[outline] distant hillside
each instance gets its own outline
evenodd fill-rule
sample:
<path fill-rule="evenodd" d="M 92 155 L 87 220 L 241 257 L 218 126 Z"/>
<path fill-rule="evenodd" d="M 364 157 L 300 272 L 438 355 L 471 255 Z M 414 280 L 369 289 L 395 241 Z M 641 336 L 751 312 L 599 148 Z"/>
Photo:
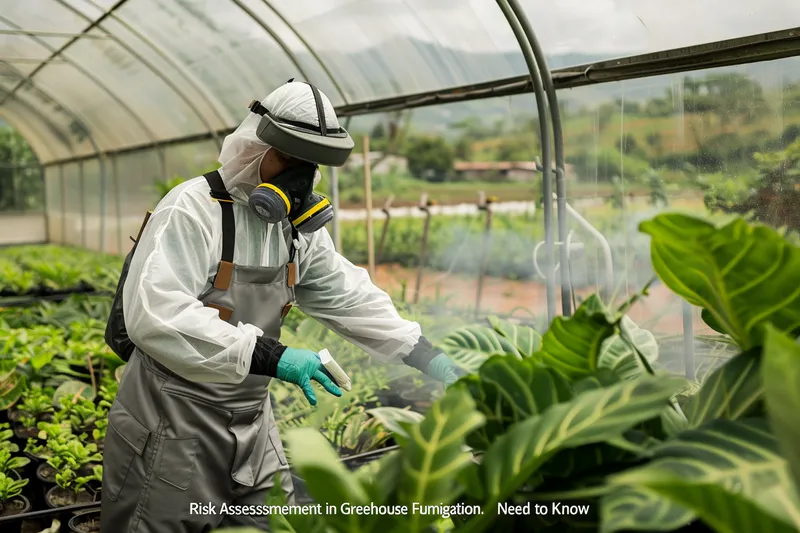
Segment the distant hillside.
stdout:
<path fill-rule="evenodd" d="M 412 76 L 418 86 L 434 86 L 438 82 L 445 86 L 455 86 L 526 74 L 527 70 L 523 56 L 518 52 L 478 54 L 446 48 L 433 43 L 405 38 L 387 41 L 377 47 L 346 56 L 326 55 L 332 59 L 334 64 L 357 65 L 361 75 L 358 80 L 340 80 L 340 83 L 368 83 L 370 92 L 386 95 L 403 91 L 392 80 Z M 449 125 L 471 117 L 480 117 L 488 124 L 518 116 L 536 114 L 536 105 L 532 93 L 509 98 L 502 98 L 423 108 L 414 111 L 412 124 L 415 129 L 448 134 Z M 621 83 L 609 83 L 559 91 L 559 101 L 568 103 L 569 109 L 577 109 L 615 101 L 624 95 L 625 99 L 642 101 L 663 95 L 667 89 L 685 76 L 705 77 L 710 71 L 695 71 L 683 75 L 661 76 Z M 768 91 L 779 89 L 782 85 L 800 80 L 800 57 L 777 61 L 717 69 L 713 72 L 734 72 L 745 73 L 758 81 Z M 610 58 L 585 54 L 567 54 L 548 57 L 549 68 L 556 69 L 605 60 Z M 436 73 L 434 79 L 424 77 L 426 73 L 410 71 L 419 60 L 432 64 Z M 399 61 L 386 62 L 388 52 Z M 359 119 L 358 128 L 365 127 L 367 120 Z"/>

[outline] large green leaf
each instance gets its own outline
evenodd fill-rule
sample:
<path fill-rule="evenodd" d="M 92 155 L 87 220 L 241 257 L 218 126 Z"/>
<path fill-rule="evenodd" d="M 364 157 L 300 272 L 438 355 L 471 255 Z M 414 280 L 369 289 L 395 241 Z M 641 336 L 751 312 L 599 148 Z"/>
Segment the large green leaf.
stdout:
<path fill-rule="evenodd" d="M 601 520 L 601 533 L 613 533 L 621 531 L 675 531 L 692 521 L 695 517 L 691 511 L 679 505 L 671 504 L 657 493 L 641 487 L 621 486 L 615 488 L 606 495 L 602 497 L 600 514 Z"/>
<path fill-rule="evenodd" d="M 739 354 L 709 374 L 699 390 L 686 404 L 686 414 L 691 426 L 696 427 L 713 420 L 720 419 L 734 420 L 763 413 L 763 390 L 761 377 L 759 373 L 761 358 L 758 348 Z"/>
<path fill-rule="evenodd" d="M 551 369 L 536 365 L 533 359 L 519 360 L 502 356 L 497 356 L 488 360 L 481 366 L 478 376 L 469 376 L 463 380 L 477 406 L 478 410 L 484 414 L 487 422 L 484 426 L 470 435 L 468 443 L 475 448 L 484 450 L 500 435 L 504 434 L 509 426 L 542 412 L 555 403 L 570 400 L 573 396 L 569 383 L 562 375 Z"/>
<path fill-rule="evenodd" d="M 517 325 L 505 320 L 500 319 L 495 316 L 490 316 L 488 319 L 493 329 L 511 342 L 522 357 L 530 357 L 541 348 L 542 336 L 532 328 L 527 326 Z"/>
<path fill-rule="evenodd" d="M 484 417 L 476 411 L 474 402 L 466 390 L 461 387 L 451 387 L 445 396 L 432 405 L 421 423 L 407 426 L 408 438 L 398 435 L 397 439 L 402 448 L 402 476 L 398 490 L 398 501 L 410 507 L 414 504 L 424 505 L 447 505 L 456 499 L 462 491 L 459 479 L 460 472 L 472 462 L 472 454 L 464 451 L 467 435 L 484 424 Z M 435 516 L 412 513 L 403 531 L 418 532 L 433 520 Z"/>
<path fill-rule="evenodd" d="M 651 364 L 658 359 L 659 347 L 654 335 L 650 332 L 641 328 L 626 315 L 621 321 L 619 326 L 625 333 L 626 339 L 619 334 L 610 337 L 604 341 L 598 356 L 598 367 L 610 369 L 622 379 L 630 379 L 643 373 L 643 367 L 631 343 L 632 342 L 641 355 Z"/>
<path fill-rule="evenodd" d="M 635 499 L 625 492 L 626 496 L 614 495 L 603 501 L 604 532 L 628 529 L 640 531 L 662 531 L 666 516 L 678 521 L 682 517 L 690 518 L 690 513 L 671 499 L 656 496 L 653 487 L 654 480 L 676 476 L 688 483 L 700 485 L 715 483 L 722 487 L 733 488 L 744 497 L 755 500 L 765 491 L 789 486 L 786 460 L 780 455 L 777 441 L 770 432 L 767 422 L 762 419 L 716 420 L 700 428 L 688 430 L 652 450 L 654 457 L 650 464 L 623 472 L 608 479 L 610 484 L 634 489 L 638 493 Z M 785 517 L 792 513 L 788 507 L 774 511 Z M 784 490 L 782 495 L 791 500 L 790 491 Z M 620 501 L 627 499 L 627 505 L 620 505 Z"/>
<path fill-rule="evenodd" d="M 0 374 L 0 410 L 6 410 L 11 408 L 21 397 L 24 393 L 27 387 L 27 380 L 25 376 L 17 372 L 13 365 L 6 365 L 11 367 L 11 369 Z"/>
<path fill-rule="evenodd" d="M 406 430 L 402 423 L 411 424 L 420 422 L 423 419 L 423 415 L 407 408 L 403 409 L 391 407 L 379 407 L 365 411 L 370 415 L 377 419 L 383 426 L 387 430 L 397 434 L 406 435 Z"/>
<path fill-rule="evenodd" d="M 763 344 L 763 325 L 771 322 L 779 331 L 793 332 L 800 328 L 800 286 L 797 282 L 797 274 L 800 270 L 800 248 L 792 245 L 772 229 L 762 225 L 750 225 L 740 218 L 720 228 L 700 219 L 678 214 L 663 214 L 640 224 L 640 230 L 651 236 L 651 256 L 655 271 L 667 286 L 690 303 L 706 310 L 714 329 L 721 330 L 731 336 L 744 351 Z"/>
<path fill-rule="evenodd" d="M 666 377 L 644 376 L 635 380 L 622 382 L 607 388 L 590 390 L 568 402 L 556 404 L 542 414 L 515 425 L 504 435 L 497 439 L 484 455 L 480 471 L 486 498 L 482 501 L 482 515 L 470 521 L 465 531 L 472 533 L 484 530 L 496 514 L 498 503 L 505 501 L 534 475 L 539 467 L 561 449 L 602 442 L 621 435 L 638 424 L 657 416 L 664 408 L 671 397 L 682 386 L 683 380 Z"/>
<path fill-rule="evenodd" d="M 74 402 L 78 397 L 82 397 L 91 400 L 95 399 L 96 392 L 92 386 L 82 381 L 74 380 L 70 380 L 61 384 L 55 391 L 53 395 L 53 405 L 58 408 L 61 408 L 60 400 L 65 397 Z"/>
<path fill-rule="evenodd" d="M 674 502 L 692 510 L 701 520 L 709 525 L 718 533 L 752 533 L 759 532 L 782 533 L 796 533 L 800 524 L 793 526 L 787 521 L 768 512 L 761 506 L 732 488 L 727 489 L 715 483 L 697 484 L 688 482 L 676 475 L 669 479 L 654 480 L 648 484 L 651 490 L 655 491 Z"/>
<path fill-rule="evenodd" d="M 598 296 L 592 295 L 583 302 L 572 317 L 556 317 L 543 337 L 541 351 L 535 354 L 536 358 L 545 364 L 559 371 L 571 379 L 579 379 L 594 373 L 598 367 L 598 359 L 604 342 L 615 333 L 615 321 L 604 307 Z"/>
<path fill-rule="evenodd" d="M 287 442 L 294 466 L 298 474 L 305 482 L 309 492 L 316 503 L 335 505 L 338 509 L 341 504 L 365 505 L 370 502 L 369 495 L 356 476 L 347 470 L 340 460 L 338 455 L 321 433 L 313 428 L 308 427 L 290 430 L 287 434 Z M 328 522 L 342 530 L 371 530 L 379 518 L 373 515 L 353 514 L 347 515 L 333 514 L 327 516 Z"/>
<path fill-rule="evenodd" d="M 797 341 L 779 332 L 770 326 L 767 331 L 761 372 L 771 426 L 780 443 L 784 455 L 787 459 L 793 475 L 795 486 L 800 489 L 800 400 L 800 346 Z"/>
<path fill-rule="evenodd" d="M 487 359 L 495 355 L 506 355 L 520 358 L 520 355 L 513 343 L 489 327 L 478 326 L 469 326 L 457 330 L 449 335 L 438 346 L 459 365 L 471 372 L 476 372 Z"/>

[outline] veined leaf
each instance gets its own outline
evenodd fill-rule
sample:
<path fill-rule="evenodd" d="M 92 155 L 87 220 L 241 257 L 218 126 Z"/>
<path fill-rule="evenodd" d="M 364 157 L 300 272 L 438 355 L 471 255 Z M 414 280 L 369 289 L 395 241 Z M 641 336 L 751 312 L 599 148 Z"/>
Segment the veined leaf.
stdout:
<path fill-rule="evenodd" d="M 365 411 L 379 421 L 385 429 L 395 434 L 406 435 L 406 430 L 402 423 L 411 424 L 420 422 L 424 418 L 422 414 L 418 413 L 407 408 L 402 409 L 391 407 L 379 407 Z"/>
<path fill-rule="evenodd" d="M 488 319 L 493 329 L 507 339 L 514 345 L 521 356 L 525 358 L 530 357 L 541 348 L 542 336 L 531 327 L 518 325 L 512 323 L 491 315 Z"/>
<path fill-rule="evenodd" d="M 463 490 L 459 486 L 459 473 L 473 461 L 471 453 L 463 451 L 467 435 L 484 424 L 484 417 L 476 411 L 474 402 L 462 387 L 451 387 L 443 397 L 431 406 L 421 423 L 407 426 L 408 437 L 397 436 L 402 449 L 402 475 L 398 491 L 398 501 L 411 507 L 414 502 L 420 505 L 446 505 L 455 500 Z M 418 532 L 437 517 L 413 513 L 407 520 L 405 531 Z"/>
<path fill-rule="evenodd" d="M 368 494 L 355 474 L 348 471 L 339 459 L 338 455 L 322 434 L 314 428 L 306 427 L 287 431 L 287 442 L 294 466 L 298 474 L 305 482 L 310 494 L 317 503 L 334 505 L 338 508 L 341 504 L 365 505 L 370 502 Z M 337 515 L 326 516 L 328 523 L 340 530 L 371 530 L 381 517 L 361 514 Z"/>
<path fill-rule="evenodd" d="M 679 529 L 695 519 L 695 515 L 690 511 L 682 506 L 665 504 L 664 498 L 657 493 L 641 487 L 620 486 L 614 488 L 610 493 L 602 497 L 600 505 L 601 533 L 615 533 L 619 531 L 674 531 Z"/>
<path fill-rule="evenodd" d="M 27 378 L 13 369 L 0 375 L 0 410 L 6 410 L 12 407 L 21 397 L 24 393 L 27 387 Z"/>
<path fill-rule="evenodd" d="M 593 374 L 598 369 L 598 359 L 604 342 L 614 334 L 615 324 L 613 318 L 605 308 L 597 295 L 592 295 L 583 302 L 572 317 L 556 317 L 543 337 L 542 348 L 534 357 L 574 380 Z"/>
<path fill-rule="evenodd" d="M 720 419 L 734 420 L 763 413 L 763 388 L 760 372 L 761 356 L 757 348 L 736 356 L 712 372 L 702 385 L 699 391 L 686 402 L 686 413 L 690 426 L 697 427 L 709 421 Z"/>
<path fill-rule="evenodd" d="M 800 488 L 800 426 L 797 419 L 800 414 L 800 344 L 769 326 L 767 332 L 761 372 L 771 427 L 779 441 L 784 455 L 787 459 L 793 476 L 795 487 Z"/>
<path fill-rule="evenodd" d="M 506 355 L 518 358 L 522 357 L 512 342 L 490 328 L 479 326 L 472 326 L 459 329 L 449 335 L 438 346 L 456 363 L 472 373 L 476 372 L 487 359 L 495 355 Z"/>
<path fill-rule="evenodd" d="M 485 454 L 480 468 L 486 493 L 483 506 L 483 515 L 471 520 L 463 532 L 482 531 L 497 513 L 497 504 L 508 499 L 517 489 L 528 481 L 542 464 L 560 450 L 604 441 L 621 435 L 636 425 L 656 416 L 662 411 L 671 397 L 682 385 L 683 380 L 666 377 L 644 376 L 632 381 L 626 381 L 607 388 L 588 391 L 567 402 L 554 405 L 542 414 L 515 425 L 504 435 L 497 439 Z"/>
<path fill-rule="evenodd" d="M 511 425 L 541 413 L 554 404 L 569 400 L 573 397 L 569 382 L 559 373 L 551 369 L 536 365 L 533 359 L 519 360 L 502 356 L 497 356 L 488 360 L 481 366 L 478 376 L 469 376 L 463 380 L 479 410 L 486 417 L 486 424 L 470 435 L 468 442 L 472 447 L 482 450 L 487 449 L 497 436 L 504 434 Z"/>
<path fill-rule="evenodd" d="M 690 483 L 675 475 L 671 480 L 661 479 L 647 484 L 651 489 L 674 502 L 692 510 L 704 522 L 709 525 L 718 533 L 750 533 L 759 532 L 782 533 L 796 533 L 798 528 L 766 511 L 759 505 L 734 490 L 725 488 L 715 483 L 699 484 Z"/>
<path fill-rule="evenodd" d="M 797 282 L 797 274 L 800 270 L 800 248 L 792 245 L 772 229 L 762 225 L 751 225 L 740 218 L 720 228 L 700 219 L 678 214 L 663 214 L 640 224 L 640 230 L 651 236 L 651 254 L 653 266 L 657 274 L 669 288 L 692 304 L 703 308 L 710 317 L 710 326 L 731 336 L 744 351 L 763 345 L 763 326 L 770 322 L 780 331 L 793 332 L 800 328 L 800 286 Z"/>
<path fill-rule="evenodd" d="M 643 368 L 633 348 L 627 340 L 617 334 L 604 341 L 598 358 L 598 367 L 610 369 L 622 379 L 630 379 L 643 373 Z M 654 335 L 650 332 L 641 328 L 626 315 L 621 321 L 619 327 L 624 330 L 628 338 L 636 347 L 641 355 L 651 364 L 658 359 L 659 347 Z"/>
<path fill-rule="evenodd" d="M 779 453 L 777 441 L 770 432 L 767 422 L 761 418 L 735 421 L 727 420 L 714 421 L 700 428 L 688 430 L 656 447 L 653 460 L 647 465 L 626 471 L 608 479 L 610 484 L 630 487 L 640 491 L 639 510 L 632 501 L 620 509 L 627 517 L 616 516 L 614 510 L 618 505 L 612 501 L 602 503 L 609 506 L 602 515 L 608 522 L 603 531 L 616 531 L 610 524 L 620 523 L 627 524 L 625 528 L 640 531 L 662 531 L 662 517 L 671 516 L 677 519 L 681 511 L 673 508 L 676 504 L 671 499 L 655 496 L 654 480 L 663 479 L 671 480 L 675 475 L 686 483 L 701 485 L 714 483 L 725 489 L 734 490 L 742 496 L 755 501 L 764 491 L 779 487 L 787 487 L 789 482 L 786 460 Z M 641 518 L 641 522 L 631 523 L 635 516 Z"/>

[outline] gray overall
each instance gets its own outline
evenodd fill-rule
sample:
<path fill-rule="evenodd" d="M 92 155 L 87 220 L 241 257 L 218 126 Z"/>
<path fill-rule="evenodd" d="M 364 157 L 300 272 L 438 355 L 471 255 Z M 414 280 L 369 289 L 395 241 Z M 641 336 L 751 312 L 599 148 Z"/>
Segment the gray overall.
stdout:
<path fill-rule="evenodd" d="M 251 526 L 268 530 L 268 516 L 254 509 L 242 514 L 222 515 L 221 503 L 232 506 L 263 506 L 279 472 L 283 489 L 293 504 L 293 488 L 286 459 L 270 404 L 267 377 L 250 375 L 240 384 L 198 383 L 185 380 L 137 349 L 125 369 L 117 397 L 109 412 L 109 423 L 105 440 L 101 522 L 101 533 L 202 533 L 218 527 Z M 205 175 L 223 212 L 223 253 L 217 275 L 199 300 L 220 312 L 220 318 L 233 324 L 250 323 L 263 330 L 266 337 L 278 339 L 283 319 L 292 306 L 295 280 L 293 233 L 288 223 L 283 226 L 291 256 L 288 264 L 274 268 L 233 265 L 233 253 L 235 230 L 232 202 L 217 172 Z"/>

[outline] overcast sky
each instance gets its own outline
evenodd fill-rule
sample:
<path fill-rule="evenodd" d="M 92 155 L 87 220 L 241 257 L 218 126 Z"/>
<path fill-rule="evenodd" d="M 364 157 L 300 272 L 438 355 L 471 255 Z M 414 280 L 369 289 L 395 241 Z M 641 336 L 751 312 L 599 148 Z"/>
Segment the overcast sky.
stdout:
<path fill-rule="evenodd" d="M 521 0 L 542 44 L 549 54 L 574 53 L 607 54 L 614 55 L 663 50 L 800 26 L 800 0 Z M 474 51 L 495 51 L 499 49 L 518 49 L 514 38 L 494 0 L 304 0 L 282 0 L 276 4 L 294 25 L 313 40 L 341 50 L 364 48 L 378 40 L 407 35 L 437 41 L 441 44 Z"/>

